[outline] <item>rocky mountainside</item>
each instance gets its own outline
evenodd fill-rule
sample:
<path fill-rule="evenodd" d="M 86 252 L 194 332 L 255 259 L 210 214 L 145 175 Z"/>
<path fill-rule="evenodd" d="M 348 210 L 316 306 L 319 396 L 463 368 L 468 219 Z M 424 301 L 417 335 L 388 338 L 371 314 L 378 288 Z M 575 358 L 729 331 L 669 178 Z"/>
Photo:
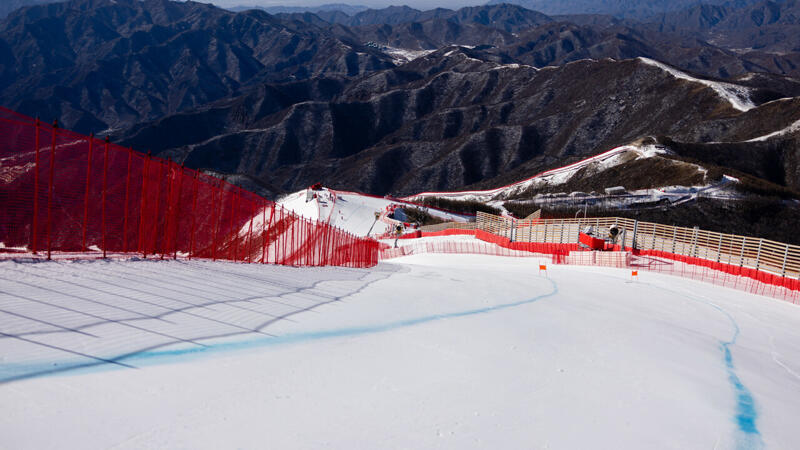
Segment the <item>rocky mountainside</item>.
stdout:
<path fill-rule="evenodd" d="M 67 126 L 83 131 L 99 131 L 109 128 L 124 128 L 141 121 L 154 119 L 235 95 L 244 87 L 264 82 L 300 80 L 320 76 L 353 76 L 393 66 L 390 57 L 373 48 L 340 39 L 315 27 L 297 21 L 283 22 L 262 11 L 248 11 L 236 14 L 208 5 L 194 2 L 182 3 L 165 0 L 75 0 L 19 10 L 0 23 L 0 103 L 8 107 L 47 118 L 58 118 Z"/>
<path fill-rule="evenodd" d="M 47 3 L 52 3 L 58 0 L 5 0 L 2 2 L 0 2 L 0 19 L 5 17 L 12 12 L 20 8 L 35 5 Z"/>
<path fill-rule="evenodd" d="M 734 84 L 696 79 L 649 60 L 585 60 L 546 69 L 507 63 L 497 49 L 477 50 L 463 47 L 446 47 L 402 66 L 367 75 L 341 88 L 329 101 L 307 101 L 308 96 L 278 111 L 278 105 L 273 99 L 266 110 L 258 100 L 265 95 L 260 90 L 230 103 L 169 119 L 189 123 L 221 122 L 228 131 L 218 128 L 187 141 L 185 146 L 163 145 L 159 151 L 193 167 L 211 168 L 220 172 L 243 173 L 256 179 L 268 179 L 280 189 L 291 190 L 322 180 L 331 185 L 378 194 L 404 194 L 457 187 L 487 187 L 510 182 L 647 136 L 669 136 L 674 142 L 743 142 L 790 126 L 800 119 L 800 81 L 764 75 Z M 734 144 L 709 148 L 709 154 L 696 150 L 686 156 L 725 165 L 717 155 L 720 147 L 742 152 L 738 158 L 751 161 L 753 166 L 736 168 L 799 189 L 792 163 L 797 160 L 797 146 L 781 147 L 784 171 L 764 170 L 764 159 L 774 158 L 768 147 L 776 145 L 771 141 L 748 145 Z M 142 127 L 126 137 L 125 142 L 135 146 L 161 134 L 166 122 Z M 270 86 L 269 89 L 298 89 L 298 86 Z M 302 90 L 310 92 L 318 88 L 303 84 Z M 769 157 L 757 156 L 758 152 L 770 153 Z"/>
<path fill-rule="evenodd" d="M 532 10 L 539 11 L 551 15 L 586 14 L 605 14 L 623 18 L 629 18 L 643 20 L 648 19 L 659 14 L 682 10 L 697 4 L 696 0 L 605 0 L 601 1 L 591 0 L 490 0 L 488 4 L 509 3 L 516 4 Z M 708 0 L 703 2 L 707 4 L 722 4 L 727 0 Z M 735 0 L 737 4 L 746 4 L 749 0 Z"/>
<path fill-rule="evenodd" d="M 775 53 L 795 52 L 800 50 L 800 3 L 796 0 L 788 0 L 780 2 L 766 0 L 744 7 L 731 3 L 716 5 L 700 4 L 685 10 L 661 15 L 652 19 L 652 26 L 660 31 L 677 32 L 684 34 L 692 33 L 717 45 L 748 51 L 757 51 Z"/>
<path fill-rule="evenodd" d="M 300 189 L 315 182 L 379 194 L 498 186 L 649 136 L 669 146 L 675 157 L 702 163 L 710 171 L 751 177 L 766 190 L 800 189 L 797 170 L 800 109 L 800 50 L 775 51 L 778 44 L 791 47 L 795 35 L 781 37 L 778 28 L 764 29 L 774 38 L 772 46 L 760 49 L 731 46 L 765 26 L 793 27 L 793 1 L 773 4 L 744 1 L 670 11 L 646 20 L 582 14 L 552 17 L 511 4 L 422 11 L 400 6 L 348 14 L 336 9 L 269 14 L 255 9 L 236 13 L 202 3 L 161 0 L 73 0 L 17 10 L 0 23 L 0 104 L 88 133 L 106 131 L 117 141 L 215 173 L 269 195 Z M 624 173 L 656 179 L 659 167 L 636 164 Z M 606 3 L 606 11 L 616 5 L 667 7 L 666 3 L 629 0 Z M 552 5 L 580 4 L 577 0 Z"/>

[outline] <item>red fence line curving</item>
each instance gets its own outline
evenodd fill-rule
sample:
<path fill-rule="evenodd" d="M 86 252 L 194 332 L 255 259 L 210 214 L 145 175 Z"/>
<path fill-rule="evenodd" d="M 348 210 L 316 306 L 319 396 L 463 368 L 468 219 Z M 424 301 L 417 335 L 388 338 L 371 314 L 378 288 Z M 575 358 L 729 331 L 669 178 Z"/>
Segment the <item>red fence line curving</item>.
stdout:
<path fill-rule="evenodd" d="M 198 171 L 90 136 L 82 135 L 0 108 L 0 257 L 25 254 L 52 257 L 54 253 L 75 258 L 105 257 L 109 254 L 138 254 L 163 258 L 204 258 L 243 262 L 306 266 L 334 265 L 352 267 L 370 267 L 377 264 L 379 244 L 375 240 L 353 236 L 328 224 L 303 218 L 260 196 Z"/>
<path fill-rule="evenodd" d="M 768 273 L 760 270 L 656 250 L 623 249 L 618 245 L 611 251 L 586 251 L 577 244 L 514 242 L 505 237 L 481 230 L 445 230 L 440 232 L 424 233 L 415 233 L 407 239 L 419 237 L 437 237 L 455 235 L 474 235 L 476 240 L 426 241 L 409 243 L 397 248 L 382 247 L 380 254 L 381 260 L 422 253 L 453 253 L 503 256 L 548 258 L 555 264 L 562 264 L 627 268 L 669 274 L 783 300 L 800 305 L 800 280 Z"/>

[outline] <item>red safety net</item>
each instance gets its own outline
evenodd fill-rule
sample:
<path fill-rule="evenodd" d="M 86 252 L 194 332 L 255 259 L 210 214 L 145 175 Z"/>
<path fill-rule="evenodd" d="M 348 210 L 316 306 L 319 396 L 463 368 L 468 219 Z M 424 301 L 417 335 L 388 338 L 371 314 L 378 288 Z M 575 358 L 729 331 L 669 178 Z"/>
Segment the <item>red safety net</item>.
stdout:
<path fill-rule="evenodd" d="M 395 249 L 384 246 L 380 253 L 381 260 L 422 253 L 456 253 L 501 256 L 548 258 L 555 264 L 581 265 L 626 268 L 663 273 L 705 282 L 800 304 L 800 280 L 769 273 L 756 269 L 737 266 L 704 259 L 655 250 L 622 249 L 619 245 L 613 247 L 612 251 L 584 251 L 576 244 L 511 242 L 508 238 L 480 230 L 446 230 L 432 233 L 414 233 L 414 237 L 437 237 L 453 235 L 474 235 L 476 240 L 430 241 L 415 242 Z"/>
<path fill-rule="evenodd" d="M 44 257 L 63 256 L 74 258 L 135 254 L 146 256 L 196 258 L 302 266 L 334 265 L 352 267 L 370 267 L 377 264 L 379 244 L 375 240 L 358 237 L 324 223 L 303 218 L 264 198 L 219 179 L 174 163 L 101 140 L 48 125 L 0 107 L 0 257 L 26 254 Z"/>

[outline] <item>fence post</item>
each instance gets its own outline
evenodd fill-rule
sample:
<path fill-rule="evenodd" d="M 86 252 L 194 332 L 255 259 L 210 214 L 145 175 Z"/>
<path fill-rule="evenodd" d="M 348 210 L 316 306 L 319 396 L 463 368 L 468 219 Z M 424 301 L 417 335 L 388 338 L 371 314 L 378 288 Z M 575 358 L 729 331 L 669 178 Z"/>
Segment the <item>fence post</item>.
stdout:
<path fill-rule="evenodd" d="M 786 269 L 788 254 L 789 250 L 789 246 L 790 245 L 786 244 L 785 249 L 785 251 L 781 270 L 782 274 L 781 276 L 784 277 L 786 276 Z"/>
<path fill-rule="evenodd" d="M 141 192 L 139 221 L 138 250 L 142 252 L 144 258 L 146 258 L 147 253 L 144 235 L 146 217 L 145 208 L 147 198 L 146 193 L 147 177 L 149 166 L 151 159 L 151 154 L 149 151 L 143 162 L 142 173 L 142 187 Z"/>
<path fill-rule="evenodd" d="M 155 198 L 156 202 L 155 215 L 154 214 L 155 219 L 152 226 L 152 253 L 155 257 L 158 251 L 156 243 L 158 230 L 158 221 L 160 213 L 160 207 L 161 187 L 163 176 L 164 163 L 160 162 L 158 164 L 158 172 L 156 188 L 156 194 Z M 162 253 L 162 259 L 163 257 L 163 251 Z M 163 242 L 163 236 L 162 239 Z"/>
<path fill-rule="evenodd" d="M 272 206 L 270 215 L 269 224 L 268 224 L 263 220 L 266 216 L 266 211 L 267 205 L 265 204 L 263 213 L 262 218 L 262 222 L 264 222 L 264 225 L 262 225 L 263 245 L 262 252 L 262 264 L 266 263 L 266 251 L 269 239 L 269 234 L 271 234 L 271 227 L 273 218 L 275 214 L 275 209 L 276 205 L 274 203 Z"/>
<path fill-rule="evenodd" d="M 222 180 L 219 180 L 216 190 L 219 194 L 219 198 L 214 197 L 216 201 L 215 202 L 216 209 L 215 214 L 215 223 L 213 240 L 212 245 L 212 260 L 215 261 L 217 256 L 218 239 L 220 223 L 222 214 L 222 207 L 224 190 L 223 189 Z"/>
<path fill-rule="evenodd" d="M 91 163 L 94 144 L 94 133 L 91 133 L 89 137 L 89 147 L 87 161 L 87 167 L 85 188 L 84 207 L 84 217 L 82 227 L 82 251 L 87 252 L 86 240 L 88 217 L 89 190 L 90 186 Z"/>
<path fill-rule="evenodd" d="M 164 219 L 161 234 L 161 259 L 163 260 L 168 250 L 169 237 L 169 233 L 172 215 L 172 205 L 173 183 L 173 179 L 172 175 L 173 169 L 173 162 L 171 159 L 167 159 L 166 164 L 166 184 L 167 190 L 165 198 Z"/>
<path fill-rule="evenodd" d="M 631 244 L 632 249 L 637 249 L 637 245 L 636 241 L 638 232 L 638 221 L 634 219 L 634 225 L 632 241 L 632 246 Z"/>
<path fill-rule="evenodd" d="M 275 264 L 283 264 L 281 259 L 284 252 L 284 248 L 283 247 L 285 238 L 283 237 L 284 231 L 280 228 L 285 227 L 284 211 L 282 206 L 275 204 L 276 208 L 280 208 L 276 212 L 276 225 L 274 245 L 275 249 Z M 277 214 L 281 214 L 278 218 Z"/>
<path fill-rule="evenodd" d="M 762 247 L 763 241 L 763 239 L 759 239 L 759 243 L 757 253 L 755 270 L 759 270 L 760 264 L 760 255 Z"/>
<path fill-rule="evenodd" d="M 723 237 L 723 236 L 720 232 L 719 238 L 717 254 L 717 263 L 719 263 L 721 259 L 721 249 Z"/>
<path fill-rule="evenodd" d="M 130 182 L 132 166 L 133 149 L 128 147 L 128 162 L 126 178 L 125 199 L 124 211 L 123 228 L 123 253 L 128 253 L 128 247 L 127 232 L 128 228 L 129 208 L 129 200 Z"/>
<path fill-rule="evenodd" d="M 174 211 L 172 240 L 171 242 L 173 250 L 173 259 L 177 259 L 177 243 L 181 213 L 180 207 L 182 203 L 181 200 L 182 187 L 184 175 L 184 166 L 182 163 L 178 173 L 178 185 L 177 192 L 175 209 Z"/>
<path fill-rule="evenodd" d="M 195 171 L 194 173 L 193 190 L 193 203 L 191 216 L 190 247 L 189 252 L 188 259 L 191 259 L 194 254 L 195 235 L 196 223 L 196 212 L 198 193 L 198 186 L 199 172 Z"/>
<path fill-rule="evenodd" d="M 56 119 L 53 125 L 52 140 L 50 158 L 49 183 L 48 196 L 47 228 L 47 259 L 51 260 L 52 244 L 52 206 L 54 186 L 54 175 L 55 155 L 57 140 L 58 123 Z"/>
<path fill-rule="evenodd" d="M 740 259 L 740 268 L 743 267 L 744 261 L 744 254 L 746 243 L 746 237 L 743 237 L 742 242 L 741 252 Z"/>
<path fill-rule="evenodd" d="M 108 159 L 108 155 L 110 143 L 110 138 L 106 135 L 105 141 L 104 154 L 103 177 L 102 206 L 102 232 L 103 258 L 106 258 L 107 254 L 106 237 L 106 205 L 107 183 Z"/>
<path fill-rule="evenodd" d="M 673 227 L 672 249 L 672 254 L 675 254 L 676 251 L 677 229 L 676 227 Z"/>
<path fill-rule="evenodd" d="M 561 244 L 563 243 L 564 225 L 564 221 L 565 220 L 561 219 L 560 226 L 560 232 L 559 243 Z"/>
<path fill-rule="evenodd" d="M 247 257 L 248 263 L 252 263 L 252 235 L 253 223 L 254 217 L 256 210 L 255 204 L 251 201 L 250 202 L 251 206 L 250 211 L 250 220 L 248 233 L 247 244 Z"/>
<path fill-rule="evenodd" d="M 40 156 L 40 129 L 41 125 L 40 120 L 37 116 L 35 123 L 35 162 L 34 185 L 33 220 L 32 239 L 31 246 L 33 254 L 37 253 L 38 214 L 39 189 Z"/>

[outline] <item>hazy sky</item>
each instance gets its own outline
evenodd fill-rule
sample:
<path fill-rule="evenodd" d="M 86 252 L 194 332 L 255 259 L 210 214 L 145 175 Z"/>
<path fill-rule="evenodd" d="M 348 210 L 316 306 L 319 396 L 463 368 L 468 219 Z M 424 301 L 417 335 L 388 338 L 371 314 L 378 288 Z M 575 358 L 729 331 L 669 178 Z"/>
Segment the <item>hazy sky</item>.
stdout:
<path fill-rule="evenodd" d="M 195 0 L 217 5 L 222 7 L 243 6 L 318 6 L 323 4 L 338 3 L 342 3 L 354 5 L 361 5 L 373 8 L 383 8 L 392 5 L 407 5 L 413 8 L 424 10 L 432 9 L 438 7 L 453 9 L 467 6 L 485 4 L 488 0 L 375 0 L 353 0 L 349 1 L 335 0 Z"/>

